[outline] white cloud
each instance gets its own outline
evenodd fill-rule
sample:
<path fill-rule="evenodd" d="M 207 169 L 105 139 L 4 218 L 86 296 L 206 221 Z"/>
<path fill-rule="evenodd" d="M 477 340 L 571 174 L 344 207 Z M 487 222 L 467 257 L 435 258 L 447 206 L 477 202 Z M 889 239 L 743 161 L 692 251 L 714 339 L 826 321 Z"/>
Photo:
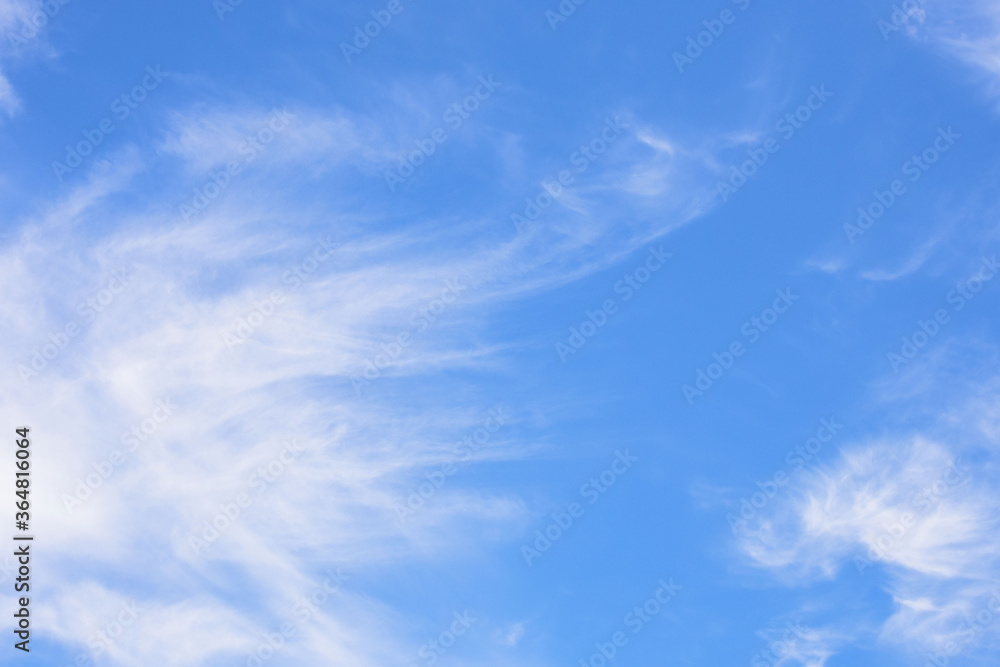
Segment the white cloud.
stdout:
<path fill-rule="evenodd" d="M 25 222 L 0 251 L 0 279 L 8 287 L 0 320 L 0 362 L 13 371 L 0 380 L 0 412 L 9 422 L 30 423 L 38 442 L 36 482 L 54 493 L 36 498 L 38 532 L 49 536 L 42 563 L 62 597 L 38 602 L 58 641 L 84 645 L 101 613 L 75 618 L 72 611 L 90 597 L 109 608 L 132 597 L 150 610 L 114 654 L 118 664 L 152 664 L 158 652 L 174 645 L 173 664 L 206 664 L 213 654 L 237 659 L 286 618 L 293 600 L 314 588 L 318 572 L 336 565 L 356 575 L 411 559 L 452 559 L 514 538 L 532 518 L 526 503 L 508 492 L 476 493 L 446 487 L 402 529 L 394 510 L 425 471 L 455 457 L 449 445 L 478 425 L 495 399 L 466 392 L 450 407 L 429 407 L 421 402 L 431 381 L 444 369 L 498 367 L 504 348 L 482 335 L 488 306 L 590 275 L 664 232 L 670 222 L 627 233 L 596 221 L 588 235 L 542 230 L 491 245 L 447 247 L 429 238 L 422 223 L 379 234 L 338 223 L 347 217 L 332 196 L 331 224 L 301 227 L 317 204 L 280 196 L 283 177 L 320 162 L 377 162 L 392 153 L 371 126 L 340 113 L 303 112 L 258 166 L 259 178 L 235 179 L 223 196 L 187 223 L 177 214 L 176 181 L 200 181 L 199 172 L 221 164 L 245 133 L 265 122 L 270 110 L 217 111 L 176 115 L 155 156 L 131 147 L 94 166 L 81 184 Z M 323 611 L 280 660 L 309 664 L 338 659 L 357 666 L 404 662 L 413 621 L 349 591 Z M 469 287 L 361 397 L 350 383 L 394 335 L 413 330 L 411 318 L 457 277 Z M 231 348 L 223 335 L 277 289 L 284 298 L 246 341 Z M 242 493 L 254 499 L 206 551 L 197 554 L 190 543 Z M 150 418 L 158 400 L 169 399 L 177 409 L 131 452 L 121 435 Z M 251 475 L 274 461 L 289 438 L 304 448 L 257 496 Z M 319 236 L 334 249 L 299 285 L 284 278 L 314 253 Z M 487 459 L 512 460 L 532 455 L 533 448 L 503 439 Z M 63 503 L 89 475 L 101 484 L 70 514 Z M 176 157 L 183 163 L 162 193 L 156 189 Z M 33 362 L 46 365 L 24 383 L 16 370 Z M 124 288 L 111 293 L 112 277 L 123 266 L 129 275 Z M 515 625 L 504 633 L 506 644 L 517 645 L 522 629 Z M 86 302 L 110 297 L 89 319 Z M 158 571 L 156 590 L 136 584 Z M 102 476 L 115 449 L 126 456 Z M 80 328 L 72 338 L 62 338 L 68 322 Z M 144 193 L 138 210 L 128 203 L 136 192 Z M 588 249 L 583 239 L 609 239 Z M 411 378 L 415 391 L 396 394 Z M 192 619 L 212 618 L 194 630 Z"/>
<path fill-rule="evenodd" d="M 799 492 L 787 503 L 760 517 L 741 539 L 741 548 L 756 564 L 799 582 L 834 577 L 865 576 L 882 569 L 888 576 L 887 590 L 897 610 L 885 620 L 879 635 L 885 641 L 935 651 L 958 637 L 958 625 L 964 614 L 986 603 L 999 569 L 1000 535 L 994 510 L 1000 493 L 988 467 L 957 456 L 947 447 L 919 436 L 906 440 L 881 441 L 844 450 L 839 460 L 809 475 Z"/>
<path fill-rule="evenodd" d="M 894 269 L 875 269 L 861 272 L 861 277 L 867 280 L 876 281 L 894 281 L 911 275 L 922 268 L 932 256 L 947 234 L 940 232 L 922 244 L 900 265 Z"/>
<path fill-rule="evenodd" d="M 929 0 L 923 3 L 923 8 L 910 13 L 907 20 L 907 32 L 916 39 L 927 40 L 981 71 L 987 78 L 988 86 L 992 94 L 1000 94 L 1000 3 L 995 0 L 973 0 L 961 3 L 952 3 L 945 0 Z"/>
<path fill-rule="evenodd" d="M 0 108 L 12 117 L 22 109 L 22 101 L 4 71 L 11 60 L 24 57 L 29 54 L 40 52 L 51 54 L 52 48 L 45 38 L 46 25 L 55 18 L 62 7 L 63 3 L 51 3 L 47 5 L 40 0 L 0 0 L 0 69 Z"/>
<path fill-rule="evenodd" d="M 21 107 L 21 101 L 15 92 L 7 77 L 0 71 L 0 106 L 9 116 L 13 116 Z"/>
<path fill-rule="evenodd" d="M 771 627 L 757 634 L 767 643 L 766 647 L 751 659 L 751 665 L 765 664 L 777 667 L 824 667 L 830 657 L 836 654 L 837 650 L 848 638 L 842 634 L 829 629 L 804 627 L 794 621 L 786 621 L 783 625 Z"/>
<path fill-rule="evenodd" d="M 193 171 L 205 172 L 233 161 L 243 162 L 250 154 L 263 154 L 271 163 L 312 162 L 330 166 L 345 162 L 380 164 L 389 160 L 391 154 L 377 131 L 368 123 L 351 118 L 344 111 L 320 113 L 314 111 L 284 108 L 278 109 L 240 109 L 207 111 L 199 108 L 173 113 L 165 139 L 160 144 L 160 151 L 183 158 Z M 266 134 L 264 150 L 257 151 L 251 142 L 262 132 Z M 276 132 L 272 132 L 272 123 L 276 118 L 289 121 L 287 125 Z"/>

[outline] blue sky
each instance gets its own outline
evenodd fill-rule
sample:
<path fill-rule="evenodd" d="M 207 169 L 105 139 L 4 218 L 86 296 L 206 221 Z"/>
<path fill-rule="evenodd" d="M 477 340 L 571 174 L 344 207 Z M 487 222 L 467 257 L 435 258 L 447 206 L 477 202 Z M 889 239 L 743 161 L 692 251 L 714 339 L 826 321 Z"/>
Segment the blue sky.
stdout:
<path fill-rule="evenodd" d="M 34 435 L 35 630 L 29 659 L 6 645 L 2 664 L 162 666 L 325 665 L 377 666 L 734 665 L 798 667 L 995 664 L 1000 654 L 1000 481 L 1000 349 L 997 345 L 1000 7 L 996 0 L 811 3 L 734 1 L 667 3 L 587 2 L 177 2 L 166 5 L 0 0 L 0 271 L 3 287 L 0 411 L 9 429 L 28 423 Z M 0 562 L 4 609 L 13 608 L 11 558 Z"/>

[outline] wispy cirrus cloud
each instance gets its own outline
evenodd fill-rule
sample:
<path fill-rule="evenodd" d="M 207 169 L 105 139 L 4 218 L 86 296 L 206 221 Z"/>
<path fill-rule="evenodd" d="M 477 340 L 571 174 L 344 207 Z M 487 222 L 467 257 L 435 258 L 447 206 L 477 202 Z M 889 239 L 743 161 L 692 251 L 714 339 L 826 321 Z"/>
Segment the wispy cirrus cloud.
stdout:
<path fill-rule="evenodd" d="M 38 503 L 37 528 L 54 537 L 44 559 L 61 594 L 39 605 L 57 640 L 82 647 L 115 606 L 134 598 L 147 612 L 113 650 L 119 664 L 146 664 L 166 646 L 174 647 L 166 664 L 207 664 L 246 655 L 333 566 L 361 577 L 407 561 L 446 560 L 515 539 L 533 518 L 527 503 L 512 491 L 485 493 L 447 487 L 402 529 L 394 511 L 427 469 L 454 459 L 452 444 L 477 424 L 496 397 L 476 392 L 450 407 L 399 398 L 400 387 L 448 386 L 447 371 L 484 372 L 500 367 L 507 343 L 482 335 L 489 309 L 583 277 L 612 264 L 670 227 L 670 221 L 624 231 L 597 223 L 589 236 L 543 228 L 504 241 L 464 245 L 480 223 L 466 225 L 457 244 L 431 243 L 423 219 L 384 232 L 361 234 L 333 197 L 300 203 L 284 186 L 318 164 L 337 162 L 340 169 L 366 169 L 394 152 L 374 126 L 348 114 L 304 111 L 214 203 L 189 220 L 178 214 L 176 192 L 225 162 L 253 128 L 268 124 L 270 109 L 187 110 L 172 117 L 155 151 L 127 146 L 92 168 L 77 185 L 21 223 L 11 243 L 0 249 L 0 279 L 10 287 L 0 329 L 9 343 L 0 359 L 11 371 L 0 384 L 1 412 L 10 420 L 29 423 L 61 455 L 38 453 L 39 483 L 59 491 Z M 279 661 L 339 660 L 360 666 L 406 661 L 414 622 L 347 586 Z M 356 394 L 350 380 L 455 277 L 467 281 L 468 289 L 365 395 Z M 165 398 L 177 409 L 106 475 L 112 455 L 127 451 L 125 433 Z M 303 450 L 256 497 L 254 474 L 274 461 L 290 438 Z M 82 305 L 103 292 L 120 266 L 129 273 L 125 286 L 92 317 Z M 537 450 L 512 438 L 497 445 L 484 460 L 517 461 Z M 271 310 L 241 343 L 230 346 L 226 337 L 257 308 Z M 320 238 L 330 254 L 304 278 L 288 279 L 313 253 Z M 51 360 L 44 350 L 71 321 L 81 328 Z M 213 522 L 243 494 L 254 500 L 221 528 Z M 497 645 L 516 646 L 524 627 L 496 626 Z M 129 203 L 128 193 L 139 187 L 150 194 L 139 207 Z M 162 573 L 156 592 L 143 577 L 152 568 Z M 578 255 L 594 238 L 608 238 L 607 246 Z M 75 615 L 86 599 L 101 601 L 91 614 Z M 258 305 L 278 290 L 282 296 L 270 309 Z M 60 421 L 46 420 L 49 409 L 61 412 Z M 32 365 L 36 352 L 47 360 L 41 368 Z M 611 168 L 630 170 L 627 159 Z"/>
<path fill-rule="evenodd" d="M 741 550 L 755 563 L 798 585 L 827 578 L 862 576 L 881 570 L 888 576 L 886 588 L 895 608 L 876 632 L 882 641 L 934 652 L 961 638 L 963 620 L 971 616 L 991 598 L 1000 566 L 994 499 L 1000 489 L 972 451 L 946 446 L 917 435 L 907 440 L 882 440 L 843 449 L 839 459 L 810 473 L 788 503 L 765 513 L 740 541 Z M 987 630 L 994 637 L 1000 627 Z"/>
<path fill-rule="evenodd" d="M 963 3 L 951 3 L 941 0 L 922 0 L 916 9 L 905 14 L 906 33 L 912 38 L 926 41 L 981 71 L 986 79 L 986 85 L 992 95 L 1000 94 L 1000 4 L 995 0 L 975 0 Z"/>

